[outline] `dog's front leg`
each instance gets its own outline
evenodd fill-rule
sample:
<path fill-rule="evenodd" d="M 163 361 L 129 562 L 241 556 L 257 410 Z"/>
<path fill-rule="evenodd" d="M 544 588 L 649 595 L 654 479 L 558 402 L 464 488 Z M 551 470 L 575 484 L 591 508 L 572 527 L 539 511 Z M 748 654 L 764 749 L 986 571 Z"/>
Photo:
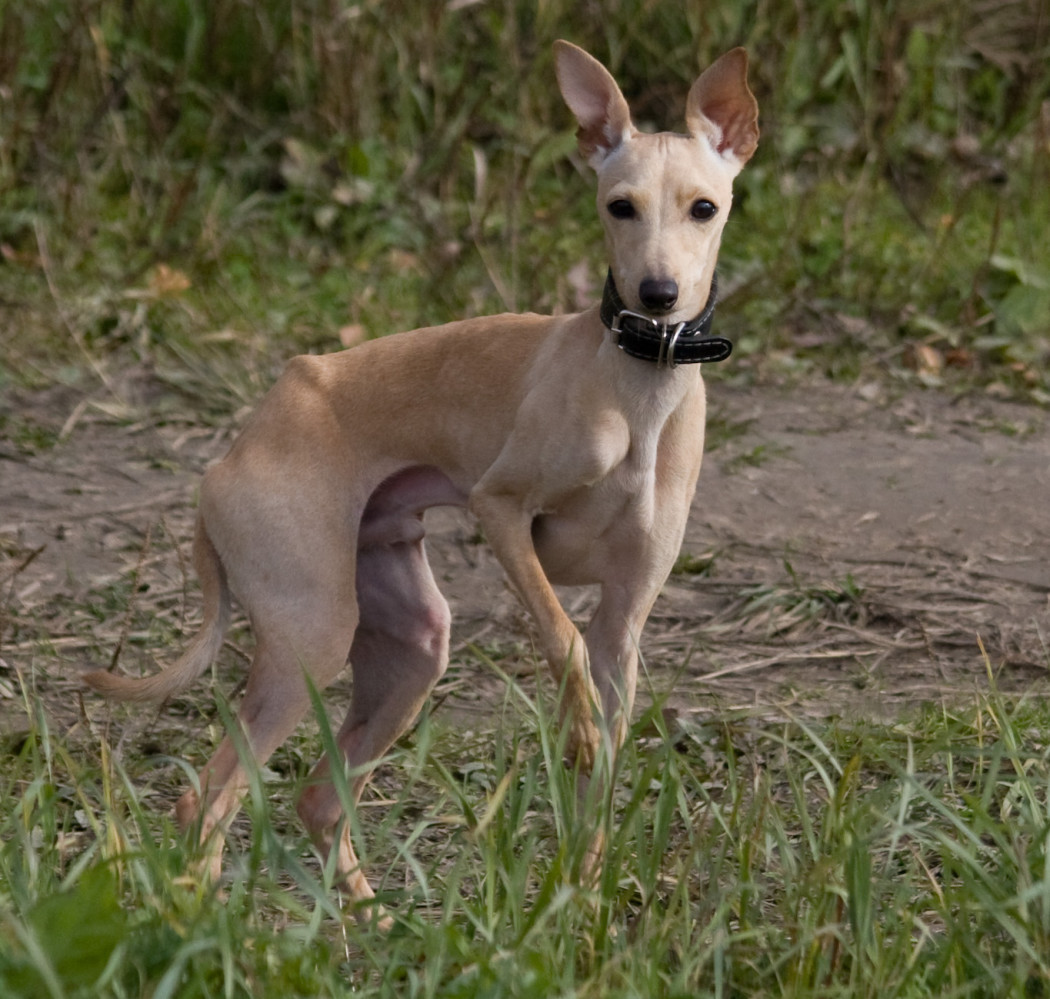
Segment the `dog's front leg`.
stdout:
<path fill-rule="evenodd" d="M 569 726 L 569 749 L 585 773 L 590 773 L 597 759 L 601 738 L 596 716 L 602 706 L 590 676 L 586 644 L 582 636 L 563 609 L 539 561 L 532 540 L 532 516 L 522 508 L 516 495 L 476 489 L 470 498 L 470 508 L 479 519 L 488 541 L 536 626 L 543 653 L 562 692 L 561 715 L 564 724 Z"/>
<path fill-rule="evenodd" d="M 638 608 L 639 603 L 649 604 L 648 595 L 638 596 L 617 581 L 603 584 L 601 599 L 587 628 L 586 639 L 592 675 L 609 733 L 611 755 L 615 756 L 624 742 L 631 718 L 637 683 L 639 637 L 647 615 L 647 607 Z"/>
<path fill-rule="evenodd" d="M 577 790 L 580 802 L 605 800 L 615 773 L 615 761 L 629 730 L 637 685 L 639 637 L 659 586 L 643 578 L 631 580 L 615 579 L 602 582 L 600 602 L 586 630 L 586 640 L 590 672 L 602 710 L 603 722 L 602 758 L 591 774 L 582 775 Z M 582 876 L 585 883 L 594 883 L 600 874 L 605 850 L 604 827 L 595 828 L 583 859 Z"/>

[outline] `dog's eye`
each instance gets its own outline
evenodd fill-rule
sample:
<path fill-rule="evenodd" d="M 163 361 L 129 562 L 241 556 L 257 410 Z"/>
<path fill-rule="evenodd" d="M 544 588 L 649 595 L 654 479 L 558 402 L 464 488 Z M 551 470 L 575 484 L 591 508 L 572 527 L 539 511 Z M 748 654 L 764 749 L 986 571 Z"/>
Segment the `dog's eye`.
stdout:
<path fill-rule="evenodd" d="M 609 212 L 614 218 L 621 219 L 630 219 L 635 217 L 635 209 L 633 205 L 629 200 L 623 199 L 616 199 L 608 204 L 607 208 Z"/>
<path fill-rule="evenodd" d="M 714 217 L 718 210 L 716 205 L 706 199 L 699 199 L 691 205 L 690 214 L 692 219 L 699 221 L 707 221 Z"/>

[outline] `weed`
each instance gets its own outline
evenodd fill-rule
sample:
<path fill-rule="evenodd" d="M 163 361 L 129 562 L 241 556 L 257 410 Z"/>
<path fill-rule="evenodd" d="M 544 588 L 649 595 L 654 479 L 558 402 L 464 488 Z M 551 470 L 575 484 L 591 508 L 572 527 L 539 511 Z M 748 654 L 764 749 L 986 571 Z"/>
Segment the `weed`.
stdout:
<path fill-rule="evenodd" d="M 718 555 L 714 552 L 698 555 L 682 552 L 677 558 L 671 571 L 673 575 L 706 576 L 712 573 Z"/>
<path fill-rule="evenodd" d="M 0 413 L 0 440 L 9 440 L 22 455 L 34 455 L 51 449 L 58 443 L 58 434 L 53 429 L 43 426 L 29 418 L 14 419 Z"/>
<path fill-rule="evenodd" d="M 745 467 L 760 467 L 776 457 L 782 457 L 790 453 L 790 448 L 775 442 L 761 442 L 748 450 L 738 453 L 725 462 L 724 467 L 727 472 L 735 472 Z"/>
<path fill-rule="evenodd" d="M 765 583 L 743 588 L 729 616 L 741 631 L 762 633 L 766 638 L 795 636 L 823 622 L 863 622 L 866 615 L 863 600 L 863 591 L 850 574 L 843 581 L 813 584 L 801 581 L 789 561 L 783 564 L 789 576 L 786 583 Z"/>

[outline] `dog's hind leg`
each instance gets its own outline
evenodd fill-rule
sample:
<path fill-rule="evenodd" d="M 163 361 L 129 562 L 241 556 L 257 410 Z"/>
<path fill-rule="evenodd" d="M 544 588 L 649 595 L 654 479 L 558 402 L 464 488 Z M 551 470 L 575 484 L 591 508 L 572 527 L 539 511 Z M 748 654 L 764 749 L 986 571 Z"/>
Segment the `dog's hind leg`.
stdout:
<path fill-rule="evenodd" d="M 176 806 L 176 817 L 183 828 L 191 829 L 198 823 L 206 870 L 214 879 L 220 875 L 224 835 L 238 810 L 248 785 L 248 766 L 261 765 L 289 737 L 310 708 L 310 685 L 321 691 L 344 669 L 355 632 L 357 615 L 352 582 L 328 591 L 320 587 L 287 588 L 284 593 L 295 594 L 286 601 L 250 607 L 258 643 L 245 691 L 237 715 L 238 732 L 228 734 L 200 774 L 200 795 L 194 788 L 185 793 Z M 352 578 L 354 565 L 351 559 L 345 567 Z"/>
<path fill-rule="evenodd" d="M 379 759 L 415 719 L 428 694 L 447 666 L 451 615 L 428 565 L 420 538 L 377 546 L 359 552 L 357 576 L 358 601 L 361 617 L 350 654 L 353 677 L 352 704 L 337 737 L 343 765 L 352 773 L 350 806 L 356 804 L 370 773 L 370 765 Z M 361 869 L 353 846 L 344 806 L 330 776 L 332 761 L 326 757 L 318 764 L 299 800 L 298 812 L 316 845 L 327 855 L 336 850 L 335 868 L 352 900 L 354 916 L 364 923 L 380 915 L 377 907 L 366 904 L 375 896 Z M 389 919 L 380 919 L 380 926 L 389 926 Z"/>

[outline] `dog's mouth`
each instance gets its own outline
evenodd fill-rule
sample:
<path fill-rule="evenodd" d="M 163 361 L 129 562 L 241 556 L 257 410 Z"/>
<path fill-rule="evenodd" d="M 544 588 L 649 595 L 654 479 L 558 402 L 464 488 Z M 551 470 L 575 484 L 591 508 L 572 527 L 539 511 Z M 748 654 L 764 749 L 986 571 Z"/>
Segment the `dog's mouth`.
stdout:
<path fill-rule="evenodd" d="M 678 310 L 673 308 L 667 309 L 653 309 L 640 306 L 635 314 L 643 316 L 660 325 L 673 325 L 675 322 L 668 317 L 674 316 Z"/>

